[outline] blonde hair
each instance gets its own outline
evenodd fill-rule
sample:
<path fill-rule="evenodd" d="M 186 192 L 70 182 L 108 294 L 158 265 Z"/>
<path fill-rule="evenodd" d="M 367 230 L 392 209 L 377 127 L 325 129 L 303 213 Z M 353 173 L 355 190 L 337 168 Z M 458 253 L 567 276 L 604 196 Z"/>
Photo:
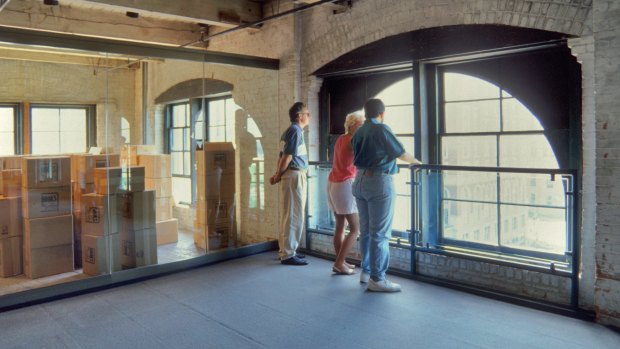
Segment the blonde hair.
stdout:
<path fill-rule="evenodd" d="M 364 121 L 364 117 L 360 114 L 356 113 L 352 113 L 348 115 L 347 116 L 344 125 L 345 129 L 345 133 L 349 133 L 351 126 L 358 122 L 359 121 Z"/>

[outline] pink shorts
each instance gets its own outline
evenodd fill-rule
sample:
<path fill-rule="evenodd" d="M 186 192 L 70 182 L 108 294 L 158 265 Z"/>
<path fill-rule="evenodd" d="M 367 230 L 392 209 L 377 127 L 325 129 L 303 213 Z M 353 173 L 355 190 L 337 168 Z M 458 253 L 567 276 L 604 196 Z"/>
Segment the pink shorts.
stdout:
<path fill-rule="evenodd" d="M 328 181 L 328 204 L 330 209 L 336 214 L 342 215 L 359 213 L 358 212 L 356 201 L 352 193 L 352 186 L 354 179 L 349 179 L 342 182 L 334 182 Z"/>

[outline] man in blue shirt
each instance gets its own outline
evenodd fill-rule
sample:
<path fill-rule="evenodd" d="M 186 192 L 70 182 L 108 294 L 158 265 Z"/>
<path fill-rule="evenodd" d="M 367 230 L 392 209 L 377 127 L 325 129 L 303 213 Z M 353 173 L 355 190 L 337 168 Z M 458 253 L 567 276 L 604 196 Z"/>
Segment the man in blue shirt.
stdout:
<path fill-rule="evenodd" d="M 283 209 L 280 222 L 279 243 L 279 256 L 282 264 L 291 265 L 308 265 L 307 261 L 299 256 L 296 251 L 303 233 L 305 222 L 305 209 L 307 193 L 307 179 L 306 174 L 308 167 L 308 158 L 306 146 L 304 140 L 303 128 L 309 124 L 310 114 L 305 104 L 301 102 L 297 102 L 290 108 L 289 113 L 291 124 L 283 133 L 280 140 L 281 150 L 277 165 L 276 173 L 270 179 L 271 185 L 282 181 L 281 192 L 281 198 Z"/>
<path fill-rule="evenodd" d="M 400 159 L 406 162 L 414 164 L 422 163 L 406 151 L 388 126 L 383 123 L 386 108 L 380 99 L 369 99 L 364 106 L 366 121 L 353 136 L 352 143 L 354 155 L 354 164 L 358 170 L 352 189 L 358 206 L 360 222 L 360 247 L 362 259 L 360 282 L 369 284 L 367 290 L 378 292 L 397 292 L 401 290 L 400 285 L 387 280 L 385 274 L 389 265 L 389 241 L 391 233 L 395 201 L 395 193 L 392 175 L 398 172 L 396 159 Z"/>

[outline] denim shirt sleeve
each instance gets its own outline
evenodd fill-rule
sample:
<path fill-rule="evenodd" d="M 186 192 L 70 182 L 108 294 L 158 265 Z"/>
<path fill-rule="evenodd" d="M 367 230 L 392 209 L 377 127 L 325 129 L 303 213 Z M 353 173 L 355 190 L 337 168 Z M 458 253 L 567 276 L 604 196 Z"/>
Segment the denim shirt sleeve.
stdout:
<path fill-rule="evenodd" d="M 284 143 L 283 147 L 282 152 L 287 155 L 294 155 L 292 156 L 298 155 L 297 152 L 298 147 L 301 141 L 302 134 L 294 127 L 289 127 L 281 139 Z"/>
<path fill-rule="evenodd" d="M 400 142 L 393 133 L 389 126 L 384 124 L 381 124 L 383 131 L 383 140 L 384 150 L 391 159 L 395 159 L 399 157 L 405 153 L 405 149 Z"/>

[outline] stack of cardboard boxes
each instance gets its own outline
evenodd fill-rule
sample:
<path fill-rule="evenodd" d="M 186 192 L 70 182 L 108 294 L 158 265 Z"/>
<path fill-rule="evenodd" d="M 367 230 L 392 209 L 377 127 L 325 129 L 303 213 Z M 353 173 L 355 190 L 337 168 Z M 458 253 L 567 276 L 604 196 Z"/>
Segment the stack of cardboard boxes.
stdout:
<path fill-rule="evenodd" d="M 23 226 L 21 208 L 21 156 L 9 156 L 0 158 L 0 263 L 0 277 L 8 277 L 22 274 Z"/>
<path fill-rule="evenodd" d="M 156 198 L 156 224 L 157 244 L 160 245 L 178 242 L 178 220 L 172 217 L 172 206 L 173 202 L 172 197 L 171 158 L 171 156 L 166 154 L 157 154 L 155 155 L 139 155 L 138 159 L 140 166 L 144 166 L 145 170 L 145 186 L 147 190 L 154 190 Z"/>
<path fill-rule="evenodd" d="M 109 264 L 112 271 L 133 268 L 157 263 L 157 250 L 155 228 L 155 191 L 145 189 L 144 167 L 131 166 L 129 167 L 118 167 L 98 168 L 94 169 L 94 179 L 95 193 L 83 195 L 81 199 L 82 227 L 82 261 L 84 274 L 97 275 L 107 272 Z"/>
<path fill-rule="evenodd" d="M 197 173 L 197 191 L 196 214 L 194 241 L 198 247 L 208 250 L 213 250 L 232 246 L 236 241 L 235 206 L 235 152 L 233 144 L 229 142 L 213 142 L 205 143 L 203 149 L 196 151 Z"/>
<path fill-rule="evenodd" d="M 72 271 L 74 267 L 73 256 L 73 219 L 71 205 L 71 162 L 69 157 L 23 157 L 22 162 L 22 213 L 24 218 L 23 223 L 23 263 L 24 273 L 31 278 L 37 278 Z"/>
<path fill-rule="evenodd" d="M 82 232 L 81 225 L 82 218 L 81 215 L 81 199 L 84 194 L 94 193 L 94 168 L 115 167 L 120 165 L 119 154 L 105 154 L 101 155 L 81 154 L 75 154 L 71 156 L 71 174 L 73 205 L 73 212 L 74 222 L 73 226 L 74 238 L 74 258 L 75 268 L 82 268 L 81 234 Z"/>

